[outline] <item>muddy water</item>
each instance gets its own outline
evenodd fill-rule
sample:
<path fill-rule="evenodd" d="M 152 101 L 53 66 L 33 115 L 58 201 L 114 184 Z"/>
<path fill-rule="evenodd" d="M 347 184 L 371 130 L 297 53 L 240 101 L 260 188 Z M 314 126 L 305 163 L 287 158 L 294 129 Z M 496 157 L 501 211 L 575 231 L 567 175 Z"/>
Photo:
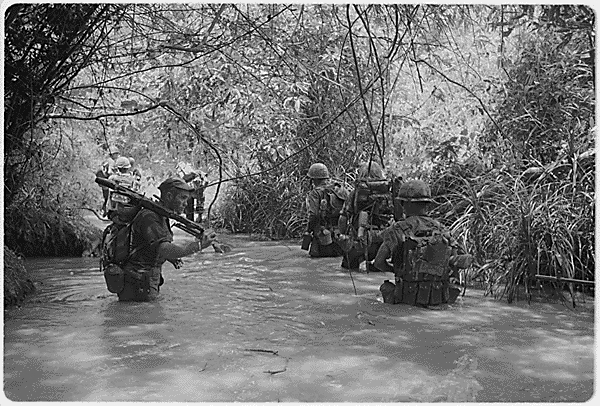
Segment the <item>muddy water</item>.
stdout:
<path fill-rule="evenodd" d="M 236 239 L 232 254 L 203 253 L 187 259 L 181 270 L 165 265 L 165 280 L 158 303 L 120 303 L 106 290 L 95 259 L 52 259 L 28 260 L 26 264 L 38 282 L 38 292 L 20 308 L 5 313 L 4 340 L 4 394 L 14 401 L 172 401 L 431 402 L 525 402 L 585 401 L 593 395 L 594 319 L 592 311 L 572 311 L 559 305 L 518 303 L 511 305 L 483 297 L 480 291 L 471 291 L 454 306 L 444 311 L 383 304 L 377 287 L 392 274 L 353 274 L 358 295 L 354 294 L 351 276 L 340 268 L 338 259 L 309 259 L 296 243 L 289 245 Z"/>

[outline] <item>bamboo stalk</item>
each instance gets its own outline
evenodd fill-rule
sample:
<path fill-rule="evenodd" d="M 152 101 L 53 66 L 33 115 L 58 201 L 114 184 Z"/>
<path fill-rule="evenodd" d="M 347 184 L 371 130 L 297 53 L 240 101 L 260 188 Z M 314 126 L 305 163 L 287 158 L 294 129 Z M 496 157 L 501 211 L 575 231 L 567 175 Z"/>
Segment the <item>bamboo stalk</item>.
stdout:
<path fill-rule="evenodd" d="M 534 276 L 538 279 L 545 280 L 549 280 L 559 282 L 567 282 L 584 284 L 589 285 L 595 285 L 594 281 L 581 280 L 569 278 L 564 278 L 552 276 L 544 275 L 536 275 Z"/>

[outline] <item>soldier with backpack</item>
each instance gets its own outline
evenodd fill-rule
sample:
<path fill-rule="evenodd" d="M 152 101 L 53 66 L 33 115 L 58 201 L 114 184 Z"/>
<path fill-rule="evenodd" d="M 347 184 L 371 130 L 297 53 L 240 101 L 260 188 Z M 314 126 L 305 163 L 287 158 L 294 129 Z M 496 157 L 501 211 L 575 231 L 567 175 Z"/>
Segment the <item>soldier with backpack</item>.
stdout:
<path fill-rule="evenodd" d="M 385 303 L 397 304 L 402 303 L 423 306 L 454 302 L 460 292 L 458 268 L 468 268 L 472 259 L 470 255 L 456 255 L 462 251 L 449 231 L 438 221 L 427 215 L 427 206 L 432 201 L 430 187 L 421 180 L 411 180 L 402 184 L 398 190 L 406 218 L 383 230 L 382 236 L 383 240 L 375 258 L 374 265 L 381 270 L 395 273 L 395 284 L 386 280 L 380 287 Z M 392 266 L 386 261 L 391 258 Z"/>
<path fill-rule="evenodd" d="M 109 164 L 109 174 L 113 174 L 118 172 L 118 171 L 115 165 L 117 160 L 120 156 L 120 150 L 115 146 L 109 146 L 108 149 L 108 154 L 109 156 L 107 160 Z"/>
<path fill-rule="evenodd" d="M 115 166 L 117 172 L 109 176 L 108 180 L 138 192 L 139 188 L 139 183 L 137 183 L 134 175 L 130 172 L 131 166 L 130 160 L 126 157 L 121 156 L 116 159 Z M 127 212 L 131 210 L 131 208 L 126 201 L 124 203 L 122 196 L 111 191 L 110 190 L 106 210 L 107 216 L 111 221 L 116 222 L 120 221 L 118 217 L 127 217 Z"/>
<path fill-rule="evenodd" d="M 308 214 L 308 221 L 307 230 L 305 233 L 305 239 L 310 244 L 303 244 L 303 248 L 309 250 L 310 257 L 336 257 L 342 255 L 343 252 L 338 242 L 338 236 L 339 232 L 337 228 L 340 211 L 344 203 L 348 196 L 348 192 L 341 183 L 331 181 L 328 168 L 322 163 L 316 163 L 311 165 L 308 171 L 308 175 L 314 188 L 309 193 L 306 199 L 306 203 Z"/>
<path fill-rule="evenodd" d="M 190 164 L 182 161 L 177 164 L 176 168 L 177 174 L 191 186 L 193 186 L 194 190 L 188 202 L 185 215 L 189 220 L 194 221 L 194 216 L 196 215 L 195 221 L 201 223 L 204 211 L 205 195 L 205 190 L 208 185 L 208 180 L 207 173 L 201 171 L 193 168 Z"/>
<path fill-rule="evenodd" d="M 395 221 L 402 218 L 401 206 L 394 201 L 394 192 L 402 178 L 397 178 L 392 181 L 386 178 L 380 165 L 376 162 L 362 162 L 358 170 L 354 189 L 345 203 L 341 212 L 338 226 L 342 234 L 340 238 L 345 252 L 341 267 L 353 270 L 358 270 L 360 263 L 366 261 L 368 271 L 380 271 L 370 265 L 375 256 L 382 241 L 381 232 Z"/>
<path fill-rule="evenodd" d="M 163 217 L 154 211 L 134 205 L 125 215 L 119 217 L 120 222 L 114 222 L 107 227 L 103 234 L 101 264 L 108 290 L 118 295 L 120 301 L 150 301 L 156 299 L 164 280 L 162 276 L 162 264 L 169 260 L 177 269 L 181 265 L 180 258 L 194 254 L 212 245 L 216 237 L 212 230 L 205 230 L 202 239 L 198 238 L 184 246 L 173 244 L 173 234 L 168 217 Z M 158 187 L 160 191 L 160 203 L 167 209 L 176 213 L 182 213 L 193 190 L 182 178 L 168 178 Z"/>

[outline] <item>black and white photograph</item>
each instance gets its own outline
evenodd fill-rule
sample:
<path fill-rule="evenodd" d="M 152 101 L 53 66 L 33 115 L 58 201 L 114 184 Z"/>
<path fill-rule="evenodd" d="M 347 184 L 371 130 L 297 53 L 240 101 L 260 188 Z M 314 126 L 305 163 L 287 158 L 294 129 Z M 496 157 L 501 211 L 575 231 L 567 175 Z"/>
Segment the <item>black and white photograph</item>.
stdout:
<path fill-rule="evenodd" d="M 595 384 L 596 122 L 595 59 L 596 9 L 587 4 L 356 3 L 160 2 L 24 2 L 2 2 L 4 127 L 2 188 L 3 216 L 3 404 L 28 402 L 243 403 L 520 403 L 547 404 L 592 402 Z"/>

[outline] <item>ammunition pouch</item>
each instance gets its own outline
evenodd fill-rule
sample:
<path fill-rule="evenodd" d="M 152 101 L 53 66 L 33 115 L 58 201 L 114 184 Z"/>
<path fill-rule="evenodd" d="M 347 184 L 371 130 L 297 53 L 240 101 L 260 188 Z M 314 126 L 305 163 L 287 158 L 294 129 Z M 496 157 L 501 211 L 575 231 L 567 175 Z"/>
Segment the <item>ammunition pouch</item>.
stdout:
<path fill-rule="evenodd" d="M 431 290 L 429 302 L 430 305 L 438 305 L 444 303 L 443 296 L 444 282 L 440 280 L 434 280 L 431 284 Z"/>
<path fill-rule="evenodd" d="M 383 297 L 384 303 L 395 304 L 421 305 L 425 306 L 430 305 L 437 305 L 445 303 L 452 304 L 455 302 L 460 293 L 460 289 L 457 285 L 450 284 L 448 280 L 443 280 L 438 278 L 434 278 L 415 280 L 409 279 L 397 278 L 395 285 L 387 280 L 379 287 Z"/>
<path fill-rule="evenodd" d="M 309 250 L 312 238 L 312 234 L 308 233 L 304 233 L 301 245 L 301 249 L 307 251 Z"/>
<path fill-rule="evenodd" d="M 373 227 L 373 228 L 368 230 L 366 234 L 367 238 L 366 239 L 367 246 L 371 246 L 374 245 L 380 246 L 383 241 L 383 237 L 381 236 L 382 232 L 380 228 Z"/>
<path fill-rule="evenodd" d="M 419 281 L 414 281 L 402 280 L 402 300 L 398 303 L 402 303 L 414 306 L 416 305 L 419 288 Z"/>
<path fill-rule="evenodd" d="M 103 268 L 103 272 L 107 288 L 111 293 L 119 293 L 123 290 L 124 286 L 124 277 L 125 273 L 123 269 L 118 265 L 110 263 Z"/>
<path fill-rule="evenodd" d="M 314 235 L 311 235 L 311 241 L 309 249 L 309 256 L 314 257 L 319 257 L 320 255 L 320 248 L 318 240 Z"/>
<path fill-rule="evenodd" d="M 322 229 L 317 235 L 318 241 L 321 246 L 325 246 L 329 245 L 333 243 L 332 234 L 328 229 Z"/>
<path fill-rule="evenodd" d="M 404 296 L 403 293 L 404 285 L 404 281 L 401 279 L 397 281 L 394 292 L 394 303 L 398 304 L 403 303 L 402 301 Z"/>
<path fill-rule="evenodd" d="M 416 296 L 416 303 L 420 305 L 425 305 L 425 306 L 430 304 L 429 302 L 431 294 L 432 282 L 430 281 L 421 281 L 417 283 L 418 288 Z"/>
<path fill-rule="evenodd" d="M 385 280 L 383 284 L 380 287 L 380 291 L 381 291 L 384 303 L 393 304 L 395 304 L 394 292 L 395 290 L 395 285 L 388 280 Z"/>
<path fill-rule="evenodd" d="M 150 292 L 150 276 L 151 272 L 147 270 L 139 270 L 135 271 L 131 270 L 126 270 L 124 273 L 125 278 L 125 282 L 133 286 L 133 287 L 136 292 L 136 296 L 141 300 L 146 300 Z"/>

